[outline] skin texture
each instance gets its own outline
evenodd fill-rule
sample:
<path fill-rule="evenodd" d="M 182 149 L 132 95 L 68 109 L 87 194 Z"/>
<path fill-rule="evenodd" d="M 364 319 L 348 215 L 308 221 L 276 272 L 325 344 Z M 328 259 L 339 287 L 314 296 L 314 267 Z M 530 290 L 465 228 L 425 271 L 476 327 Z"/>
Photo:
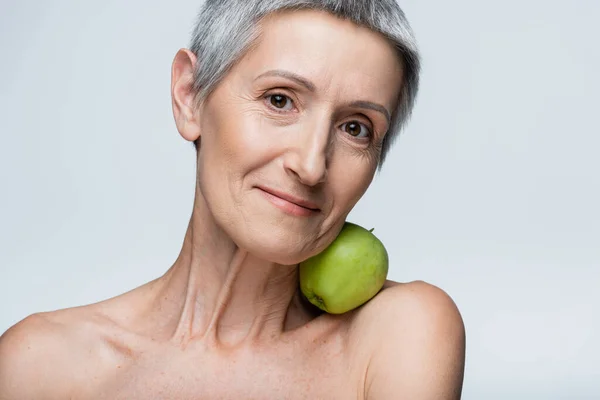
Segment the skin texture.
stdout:
<path fill-rule="evenodd" d="M 273 15 L 263 22 L 261 39 L 199 107 L 194 106 L 191 84 L 193 66 L 201 61 L 185 48 L 176 53 L 172 70 L 172 102 L 176 126 L 184 140 L 200 140 L 194 208 L 179 258 L 163 276 L 120 296 L 91 305 L 31 315 L 8 330 L 0 339 L 0 399 L 377 399 L 459 399 L 464 366 L 464 325 L 454 302 L 439 288 L 420 281 L 403 284 L 388 281 L 381 292 L 364 306 L 342 315 L 323 315 L 299 296 L 297 263 L 323 250 L 336 236 L 352 208 L 368 188 L 376 171 L 380 144 L 389 124 L 383 110 L 393 111 L 401 83 L 401 66 L 389 42 L 374 32 L 318 11 L 297 11 Z M 312 211 L 267 194 L 264 189 L 311 202 Z M 364 101 L 378 105 L 365 108 Z"/>

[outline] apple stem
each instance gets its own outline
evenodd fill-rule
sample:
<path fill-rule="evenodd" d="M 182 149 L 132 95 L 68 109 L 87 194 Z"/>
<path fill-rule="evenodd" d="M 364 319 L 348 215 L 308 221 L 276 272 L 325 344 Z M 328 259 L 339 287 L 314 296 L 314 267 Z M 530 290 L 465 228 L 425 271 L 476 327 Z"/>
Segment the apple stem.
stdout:
<path fill-rule="evenodd" d="M 374 228 L 371 228 L 369 231 L 371 234 L 374 230 Z"/>

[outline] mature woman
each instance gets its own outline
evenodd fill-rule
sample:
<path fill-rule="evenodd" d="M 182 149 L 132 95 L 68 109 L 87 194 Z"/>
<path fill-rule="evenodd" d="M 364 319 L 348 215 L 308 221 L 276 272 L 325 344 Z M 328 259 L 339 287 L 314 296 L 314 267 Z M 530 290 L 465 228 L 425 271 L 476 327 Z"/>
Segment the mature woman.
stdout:
<path fill-rule="evenodd" d="M 0 399 L 389 399 L 458 399 L 461 393 L 464 359 L 464 327 L 456 306 L 442 290 L 420 281 L 402 284 L 387 282 L 382 291 L 364 305 L 341 315 L 320 314 L 303 299 L 298 289 L 298 263 L 323 250 L 337 235 L 350 211 L 367 189 L 410 111 L 417 91 L 419 63 L 411 31 L 395 0 L 208 0 L 201 11 L 190 49 L 179 50 L 172 64 L 172 104 L 176 126 L 183 138 L 197 145 L 197 181 L 194 208 L 179 258 L 163 276 L 120 296 L 91 305 L 29 316 L 3 334 L 0 345 Z"/>

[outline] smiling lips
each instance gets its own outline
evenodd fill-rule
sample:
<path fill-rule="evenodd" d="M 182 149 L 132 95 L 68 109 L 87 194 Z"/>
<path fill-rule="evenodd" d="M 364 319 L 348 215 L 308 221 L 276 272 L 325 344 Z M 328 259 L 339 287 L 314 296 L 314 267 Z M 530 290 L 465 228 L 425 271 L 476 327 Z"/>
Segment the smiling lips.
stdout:
<path fill-rule="evenodd" d="M 274 205 L 286 213 L 296 216 L 311 216 L 321 211 L 318 205 L 312 202 L 289 194 L 265 187 L 258 187 L 261 193 Z"/>

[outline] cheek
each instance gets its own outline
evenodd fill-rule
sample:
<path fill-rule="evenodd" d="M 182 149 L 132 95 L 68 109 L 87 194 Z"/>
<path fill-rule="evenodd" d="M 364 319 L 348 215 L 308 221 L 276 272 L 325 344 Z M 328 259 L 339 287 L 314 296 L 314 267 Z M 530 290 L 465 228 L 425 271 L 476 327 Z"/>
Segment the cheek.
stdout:
<path fill-rule="evenodd" d="M 201 121 L 201 142 L 198 166 L 198 174 L 200 187 L 207 200 L 212 206 L 214 212 L 227 215 L 227 218 L 233 218 L 236 213 L 237 205 L 243 203 L 246 189 L 245 180 L 246 176 L 271 160 L 276 153 L 275 146 L 271 140 L 275 133 L 273 127 L 266 121 L 257 107 L 251 104 L 246 105 L 231 96 L 220 94 L 214 98 L 207 108 Z"/>
<path fill-rule="evenodd" d="M 221 112 L 210 133 L 214 136 L 213 142 L 220 158 L 227 162 L 230 169 L 250 169 L 255 168 L 265 161 L 275 148 L 273 140 L 273 127 L 262 116 L 260 112 L 252 107 L 243 107 L 245 108 Z"/>
<path fill-rule="evenodd" d="M 345 157 L 341 157 L 331 162 L 329 174 L 329 184 L 336 202 L 336 206 L 340 208 L 341 212 L 348 213 L 355 205 L 365 193 L 372 181 L 376 168 L 375 163 L 361 156 L 351 155 Z"/>

